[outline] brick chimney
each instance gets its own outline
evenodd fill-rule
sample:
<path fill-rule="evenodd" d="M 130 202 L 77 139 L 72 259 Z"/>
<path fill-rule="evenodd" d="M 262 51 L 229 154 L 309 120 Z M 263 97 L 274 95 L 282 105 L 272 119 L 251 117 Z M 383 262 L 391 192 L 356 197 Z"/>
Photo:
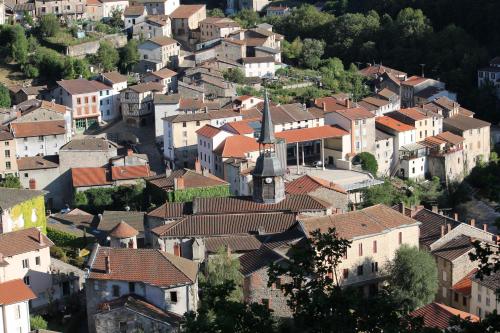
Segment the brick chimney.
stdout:
<path fill-rule="evenodd" d="M 454 213 L 454 220 L 457 221 L 458 221 L 458 213 Z"/>
<path fill-rule="evenodd" d="M 448 223 L 447 226 L 447 232 L 448 234 L 451 230 L 452 229 L 451 224 Z"/>
<path fill-rule="evenodd" d="M 346 107 L 349 108 L 351 107 L 350 99 L 348 97 L 346 100 Z"/>
<path fill-rule="evenodd" d="M 475 227 L 475 221 L 476 223 L 475 219 L 471 219 L 470 221 L 470 225 L 473 227 Z"/>
<path fill-rule="evenodd" d="M 432 205 L 432 212 L 437 213 L 438 213 L 438 206 L 436 205 Z"/>
<path fill-rule="evenodd" d="M 133 150 L 129 148 L 128 150 L 127 148 L 127 156 L 132 156 L 133 154 Z"/>
<path fill-rule="evenodd" d="M 105 269 L 107 274 L 110 274 L 111 272 L 111 266 L 110 257 L 109 255 L 105 257 Z"/>
<path fill-rule="evenodd" d="M 199 159 L 197 158 L 195 161 L 195 169 L 196 173 L 201 173 L 202 171 L 201 167 L 201 163 Z"/>
<path fill-rule="evenodd" d="M 322 104 L 323 112 L 324 112 L 328 111 L 326 109 L 326 104 L 324 101 Z"/>
<path fill-rule="evenodd" d="M 40 231 L 38 231 L 37 240 L 41 246 L 45 245 L 45 244 L 42 232 Z"/>
<path fill-rule="evenodd" d="M 445 231 L 445 226 L 443 225 L 441 225 L 441 237 L 443 237 L 444 236 L 446 232 Z"/>
<path fill-rule="evenodd" d="M 488 230 L 488 224 L 484 223 L 483 226 L 483 231 L 487 232 Z"/>
<path fill-rule="evenodd" d="M 29 189 L 34 190 L 36 189 L 36 180 L 33 178 L 32 177 L 29 181 Z"/>
<path fill-rule="evenodd" d="M 179 190 L 184 189 L 184 180 L 182 176 L 180 177 L 178 177 L 174 178 L 174 190 Z"/>

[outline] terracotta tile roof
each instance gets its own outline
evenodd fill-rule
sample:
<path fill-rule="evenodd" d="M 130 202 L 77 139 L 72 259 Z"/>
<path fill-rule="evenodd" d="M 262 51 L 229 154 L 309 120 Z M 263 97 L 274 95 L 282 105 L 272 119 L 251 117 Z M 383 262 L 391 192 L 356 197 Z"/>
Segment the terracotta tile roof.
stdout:
<path fill-rule="evenodd" d="M 193 199 L 193 214 L 235 214 L 242 213 L 265 212 L 294 212 L 323 211 L 330 207 L 330 204 L 324 202 L 309 195 L 287 195 L 283 200 L 278 203 L 272 204 L 267 204 L 256 202 L 250 197 L 241 196 L 237 197 L 199 198 Z"/>
<path fill-rule="evenodd" d="M 313 141 L 328 138 L 341 137 L 350 133 L 346 131 L 337 126 L 325 125 L 327 126 L 314 127 L 298 129 L 294 129 L 280 132 L 276 133 L 276 137 L 286 140 L 287 143 L 291 143 Z"/>
<path fill-rule="evenodd" d="M 152 249 L 110 248 L 97 246 L 95 250 L 95 258 L 91 263 L 89 269 L 89 279 L 104 280 L 116 280 L 134 282 L 140 282 L 159 287 L 166 288 L 174 286 L 187 285 L 193 284 L 197 280 L 198 266 L 196 262 L 158 250 Z M 106 272 L 106 257 L 109 261 L 110 271 Z"/>
<path fill-rule="evenodd" d="M 143 14 L 145 10 L 145 7 L 142 5 L 136 5 L 132 6 L 128 6 L 125 10 L 123 14 L 125 16 L 139 16 Z"/>
<path fill-rule="evenodd" d="M 413 124 L 416 121 L 422 120 L 424 119 L 431 118 L 431 116 L 426 114 L 423 112 L 418 108 L 407 108 L 405 109 L 401 109 L 397 111 L 391 112 L 387 114 L 386 115 L 390 117 L 403 122 L 408 123 L 408 121 L 404 122 L 405 118 L 407 118 L 412 121 Z"/>
<path fill-rule="evenodd" d="M 0 305 L 8 305 L 31 300 L 37 298 L 33 291 L 20 279 L 16 279 L 1 283 L 0 284 Z"/>
<path fill-rule="evenodd" d="M 490 123 L 482 120 L 461 115 L 455 115 L 455 116 L 443 119 L 443 125 L 444 129 L 451 128 L 461 131 L 464 131 L 486 127 L 490 126 Z"/>
<path fill-rule="evenodd" d="M 471 293 L 472 279 L 477 271 L 477 269 L 474 269 L 468 274 L 451 287 L 456 292 L 460 293 L 463 295 L 471 295 Z"/>
<path fill-rule="evenodd" d="M 239 257 L 240 265 L 240 271 L 244 276 L 248 276 L 254 272 L 264 268 L 266 269 L 271 263 L 275 263 L 283 260 L 287 260 L 287 253 L 291 246 L 305 239 L 304 234 L 296 227 L 293 228 L 282 233 L 267 237 L 259 249 L 248 252 Z"/>
<path fill-rule="evenodd" d="M 109 236 L 116 238 L 130 238 L 138 235 L 139 233 L 136 229 L 132 227 L 124 221 L 120 221 L 114 228 L 109 231 Z"/>
<path fill-rule="evenodd" d="M 179 43 L 174 39 L 169 37 L 163 36 L 160 36 L 149 39 L 148 41 L 150 41 L 156 44 L 161 46 L 165 46 Z"/>
<path fill-rule="evenodd" d="M 46 156 L 22 157 L 17 159 L 17 163 L 19 171 L 29 170 L 48 169 L 55 168 L 59 167 L 59 155 L 49 155 Z"/>
<path fill-rule="evenodd" d="M 387 116 L 376 117 L 376 125 L 378 125 L 382 127 L 382 129 L 388 128 L 397 132 L 403 132 L 413 130 L 415 129 L 415 127 L 405 124 L 397 120 Z"/>
<path fill-rule="evenodd" d="M 261 234 L 269 234 L 280 233 L 292 227 L 296 223 L 295 214 L 273 213 L 263 213 L 259 214 L 234 214 L 206 215 L 190 215 L 178 221 L 156 227 L 151 231 L 155 234 L 161 237 L 187 237 L 202 236 L 206 237 L 236 235 Z"/>
<path fill-rule="evenodd" d="M 260 120 L 257 118 L 248 118 L 250 119 L 246 119 L 239 121 L 226 123 L 222 128 L 226 129 L 231 132 L 235 134 L 243 135 L 247 134 L 251 134 L 255 132 L 255 129 L 250 126 L 249 123 L 251 122 L 255 122 L 260 123 Z"/>
<path fill-rule="evenodd" d="M 362 107 L 354 107 L 356 108 L 351 108 L 347 109 L 332 111 L 339 114 L 348 119 L 353 120 L 357 120 L 371 118 L 375 117 L 375 115 L 364 108 Z"/>
<path fill-rule="evenodd" d="M 123 75 L 116 71 L 112 72 L 110 72 L 102 73 L 102 76 L 114 84 L 115 83 L 127 82 L 128 78 L 126 75 Z"/>
<path fill-rule="evenodd" d="M 174 71 L 167 68 L 163 68 L 163 69 L 153 72 L 150 73 L 150 75 L 153 75 L 164 79 L 172 77 L 177 75 L 178 74 Z"/>
<path fill-rule="evenodd" d="M 47 247 L 54 245 L 50 239 L 39 231 L 38 229 L 33 227 L 28 229 L 23 229 L 2 234 L 0 234 L 0 253 L 5 257 L 10 257 L 21 254 L 40 250 Z M 43 240 L 41 244 L 39 240 L 40 233 Z"/>
<path fill-rule="evenodd" d="M 473 281 L 494 291 L 495 293 L 499 288 L 500 290 L 500 271 L 495 272 L 497 273 L 491 273 L 490 275 L 486 275 L 481 279 L 475 277 L 471 277 Z"/>
<path fill-rule="evenodd" d="M 361 210 L 340 214 L 319 217 L 307 218 L 301 221 L 308 236 L 313 231 L 318 229 L 322 232 L 326 232 L 330 228 L 335 227 L 339 237 L 347 239 L 382 233 L 390 229 L 411 225 L 416 225 L 418 222 L 404 215 L 385 205 L 378 204 Z"/>
<path fill-rule="evenodd" d="M 95 228 L 97 225 L 97 217 L 82 210 L 76 208 L 65 214 L 58 213 L 51 215 L 48 222 L 48 226 L 52 228 L 58 228 L 60 227 L 66 230 L 68 229 L 64 226 L 69 226 L 70 228 L 75 227 L 80 230 Z M 59 226 L 57 223 L 51 223 L 50 218 L 58 222 L 61 222 Z"/>
<path fill-rule="evenodd" d="M 169 202 L 158 207 L 147 213 L 147 216 L 159 218 L 164 219 L 178 219 L 190 214 L 192 210 L 192 203 L 176 202 Z"/>
<path fill-rule="evenodd" d="M 338 110 L 343 110 L 347 108 L 349 108 L 349 103 L 348 99 L 343 100 L 339 99 L 336 98 L 332 96 L 327 96 L 329 97 L 324 97 L 315 99 L 314 102 L 315 106 L 319 108 L 324 110 L 326 112 L 330 112 Z"/>
<path fill-rule="evenodd" d="M 116 299 L 99 304 L 99 313 L 103 313 L 108 311 L 112 311 L 118 309 L 126 309 L 132 312 L 160 322 L 166 322 L 175 327 L 178 326 L 182 316 L 169 311 L 165 311 L 159 308 L 136 295 L 126 295 Z"/>
<path fill-rule="evenodd" d="M 127 87 L 130 89 L 138 93 L 142 93 L 150 91 L 162 92 L 165 88 L 163 84 L 155 82 L 146 82 L 148 83 L 143 83 Z"/>
<path fill-rule="evenodd" d="M 420 84 L 428 80 L 428 78 L 426 78 L 418 76 L 412 76 L 408 78 L 404 81 L 401 83 L 404 85 L 411 86 L 415 86 Z"/>
<path fill-rule="evenodd" d="M 391 90 L 387 88 L 383 88 L 383 89 L 377 92 L 377 95 L 381 96 L 387 99 L 388 99 L 398 94 L 396 94 L 396 93 Z"/>
<path fill-rule="evenodd" d="M 241 58 L 241 62 L 244 64 L 263 63 L 273 63 L 275 62 L 275 58 L 272 56 L 262 56 L 258 57 L 249 57 Z"/>
<path fill-rule="evenodd" d="M 386 105 L 389 104 L 389 101 L 385 99 L 381 99 L 376 97 L 370 96 L 371 97 L 367 97 L 362 100 L 363 101 L 377 107 L 381 107 Z"/>
<path fill-rule="evenodd" d="M 148 177 L 151 175 L 149 165 L 131 165 L 127 166 L 111 166 L 111 176 L 112 180 L 117 180 L 136 179 Z"/>
<path fill-rule="evenodd" d="M 241 116 L 242 114 L 243 119 L 254 119 L 256 118 L 261 119 L 262 115 L 262 114 L 258 109 L 254 107 L 254 108 L 245 109 L 241 109 L 239 112 Z"/>
<path fill-rule="evenodd" d="M 424 327 L 429 327 L 441 329 L 445 329 L 450 327 L 450 320 L 454 317 L 458 316 L 462 319 L 466 319 L 475 322 L 479 322 L 479 317 L 469 313 L 455 309 L 451 307 L 439 303 L 433 302 L 422 307 L 410 313 L 411 317 L 422 317 L 424 322 Z"/>
<path fill-rule="evenodd" d="M 71 170 L 73 187 L 86 187 L 91 186 L 108 185 L 112 183 L 107 179 L 106 168 L 94 167 L 87 167 L 85 168 L 72 168 Z"/>
<path fill-rule="evenodd" d="M 12 134 L 8 129 L 7 127 L 0 127 L 0 141 L 6 141 L 13 140 L 14 138 Z"/>
<path fill-rule="evenodd" d="M 98 0 L 87 0 L 86 2 L 87 6 L 99 6 L 103 4 Z"/>
<path fill-rule="evenodd" d="M 18 204 L 28 200 L 30 200 L 39 196 L 43 196 L 45 192 L 36 190 L 19 189 L 0 187 L 0 209 L 7 209 L 13 207 Z"/>
<path fill-rule="evenodd" d="M 459 235 L 438 248 L 433 250 L 432 253 L 434 255 L 450 261 L 452 261 L 467 253 L 473 249 L 472 241 L 471 237 L 464 235 Z"/>
<path fill-rule="evenodd" d="M 347 194 L 346 190 L 339 185 L 332 182 L 329 182 L 323 179 L 315 177 L 309 175 L 305 175 L 290 182 L 285 183 L 285 189 L 286 193 L 291 194 L 308 194 L 314 191 L 319 188 L 325 188 L 341 193 Z"/>
<path fill-rule="evenodd" d="M 378 65 L 372 65 L 364 68 L 359 71 L 362 75 L 372 78 L 374 78 L 378 74 L 389 73 L 400 76 L 406 76 L 406 73 L 404 72 L 393 69 L 386 66 L 381 65 L 377 64 Z"/>
<path fill-rule="evenodd" d="M 197 134 L 207 138 L 212 138 L 219 133 L 223 131 L 222 130 L 218 128 L 208 124 L 206 125 L 205 125 L 196 131 L 196 135 Z"/>
<path fill-rule="evenodd" d="M 436 137 L 454 145 L 457 145 L 461 143 L 465 140 L 464 138 L 458 135 L 452 133 L 448 131 L 436 135 Z"/>
<path fill-rule="evenodd" d="M 182 177 L 184 181 L 184 188 L 195 188 L 217 186 L 223 185 L 227 185 L 227 182 L 211 174 L 206 174 L 198 173 L 192 170 L 187 169 L 173 170 L 168 177 L 165 174 L 148 178 L 146 181 L 166 191 L 173 190 L 174 186 L 174 179 L 177 178 Z"/>
<path fill-rule="evenodd" d="M 65 124 L 65 120 L 56 120 L 52 121 L 26 122 L 12 123 L 10 124 L 13 135 L 17 138 L 32 137 L 52 135 L 60 135 L 66 133 Z"/>
<path fill-rule="evenodd" d="M 420 231 L 419 242 L 422 245 L 429 246 L 440 238 L 441 238 L 441 226 L 447 228 L 447 224 L 451 225 L 452 229 L 460 225 L 460 222 L 456 221 L 453 219 L 427 209 L 420 209 L 412 218 L 422 223 L 419 227 Z"/>
<path fill-rule="evenodd" d="M 42 100 L 40 106 L 40 108 L 42 108 L 58 112 L 64 114 L 65 114 L 68 108 L 64 105 L 58 104 L 54 102 L 50 102 L 48 101 Z"/>
<path fill-rule="evenodd" d="M 214 153 L 224 158 L 238 157 L 239 158 L 245 158 L 247 153 L 255 152 L 259 150 L 259 145 L 255 138 L 251 138 L 246 136 L 240 135 L 234 135 L 226 138 L 219 146 L 214 149 Z"/>
<path fill-rule="evenodd" d="M 100 91 L 109 89 L 108 86 L 98 81 L 93 81 L 95 80 L 90 81 L 86 79 L 74 79 L 72 80 L 65 80 L 57 81 L 57 84 L 60 86 L 70 94 L 72 95 L 92 93 L 96 93 Z"/>
<path fill-rule="evenodd" d="M 205 239 L 205 248 L 208 253 L 215 253 L 222 247 L 229 248 L 232 253 L 237 253 L 246 252 L 259 249 L 262 243 L 257 236 L 253 235 L 242 235 L 244 236 L 234 235 L 236 236 L 220 237 L 210 237 Z"/>
<path fill-rule="evenodd" d="M 170 14 L 170 17 L 174 19 L 183 19 L 188 18 L 196 13 L 201 10 L 205 10 L 206 6 L 207 5 L 201 4 L 196 4 L 194 5 L 181 5 Z"/>
<path fill-rule="evenodd" d="M 201 109 L 205 106 L 203 100 L 199 99 L 187 98 L 181 98 L 179 101 L 179 109 L 182 110 L 196 110 Z"/>

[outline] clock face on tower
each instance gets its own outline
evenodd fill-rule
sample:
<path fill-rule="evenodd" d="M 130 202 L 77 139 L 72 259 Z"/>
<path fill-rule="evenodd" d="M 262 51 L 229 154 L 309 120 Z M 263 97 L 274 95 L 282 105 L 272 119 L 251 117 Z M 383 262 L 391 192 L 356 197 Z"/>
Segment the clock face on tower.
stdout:
<path fill-rule="evenodd" d="M 265 177 L 265 183 L 269 184 L 272 183 L 272 178 L 271 177 L 267 177 L 266 179 Z"/>

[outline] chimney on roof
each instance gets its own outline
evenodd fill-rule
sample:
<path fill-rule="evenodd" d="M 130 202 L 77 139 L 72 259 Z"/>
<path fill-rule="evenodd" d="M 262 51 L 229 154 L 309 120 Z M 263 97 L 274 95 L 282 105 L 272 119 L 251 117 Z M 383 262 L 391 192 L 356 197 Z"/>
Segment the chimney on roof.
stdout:
<path fill-rule="evenodd" d="M 487 232 L 488 230 L 488 224 L 484 223 L 483 226 L 483 231 Z"/>
<path fill-rule="evenodd" d="M 400 202 L 398 205 L 398 211 L 403 214 L 405 214 L 405 207 L 404 202 Z"/>
<path fill-rule="evenodd" d="M 475 227 L 475 219 L 471 219 L 470 221 L 470 225 L 473 227 Z"/>
<path fill-rule="evenodd" d="M 132 156 L 133 154 L 133 150 L 129 148 L 128 150 L 127 148 L 127 156 Z"/>
<path fill-rule="evenodd" d="M 208 106 L 205 106 L 204 108 L 204 112 L 207 113 L 208 113 Z"/>
<path fill-rule="evenodd" d="M 42 232 L 39 229 L 38 234 L 38 240 L 37 238 L 38 243 L 42 246 L 46 244 L 45 243 L 44 241 Z"/>
<path fill-rule="evenodd" d="M 174 190 L 179 190 L 184 189 L 184 180 L 182 176 L 180 177 L 178 177 L 174 178 Z"/>
<path fill-rule="evenodd" d="M 443 225 L 441 225 L 441 237 L 443 237 L 444 236 L 446 232 L 445 231 L 445 226 Z"/>
<path fill-rule="evenodd" d="M 204 168 L 203 170 L 202 168 L 202 175 L 204 176 L 208 176 L 210 173 L 208 169 Z"/>
<path fill-rule="evenodd" d="M 106 274 L 110 274 L 111 272 L 111 266 L 110 257 L 108 254 L 105 258 L 105 266 Z"/>
<path fill-rule="evenodd" d="M 167 165 L 165 170 L 166 178 L 168 178 L 172 173 L 172 171 L 168 164 Z"/>
<path fill-rule="evenodd" d="M 436 205 L 432 205 L 432 212 L 437 213 L 438 213 L 438 206 Z"/>
<path fill-rule="evenodd" d="M 451 232 L 451 228 L 452 230 L 451 224 L 447 223 L 447 233 Z"/>
<path fill-rule="evenodd" d="M 350 99 L 348 97 L 346 100 L 346 107 L 349 108 L 351 107 Z"/>
<path fill-rule="evenodd" d="M 454 220 L 457 221 L 458 221 L 458 213 L 454 213 Z"/>
<path fill-rule="evenodd" d="M 202 173 L 201 164 L 200 160 L 197 158 L 195 161 L 195 172 L 198 173 Z"/>

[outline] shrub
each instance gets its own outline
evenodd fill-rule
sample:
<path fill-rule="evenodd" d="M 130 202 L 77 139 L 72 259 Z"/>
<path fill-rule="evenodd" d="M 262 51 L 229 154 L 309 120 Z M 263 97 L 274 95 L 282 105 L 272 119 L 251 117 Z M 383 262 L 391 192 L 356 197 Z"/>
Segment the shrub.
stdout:
<path fill-rule="evenodd" d="M 60 247 L 56 246 L 52 246 L 50 249 L 50 256 L 60 260 L 64 262 L 68 262 L 68 260 L 65 250 Z"/>
<path fill-rule="evenodd" d="M 36 315 L 34 316 L 30 316 L 30 325 L 32 330 L 40 330 L 47 329 L 48 325 L 46 320 L 41 316 L 40 315 Z"/>
<path fill-rule="evenodd" d="M 357 155 L 356 155 L 355 159 L 359 160 L 361 164 L 362 169 L 369 172 L 374 176 L 378 175 L 377 174 L 378 168 L 378 164 L 374 156 L 371 154 L 367 152 L 363 152 Z"/>

